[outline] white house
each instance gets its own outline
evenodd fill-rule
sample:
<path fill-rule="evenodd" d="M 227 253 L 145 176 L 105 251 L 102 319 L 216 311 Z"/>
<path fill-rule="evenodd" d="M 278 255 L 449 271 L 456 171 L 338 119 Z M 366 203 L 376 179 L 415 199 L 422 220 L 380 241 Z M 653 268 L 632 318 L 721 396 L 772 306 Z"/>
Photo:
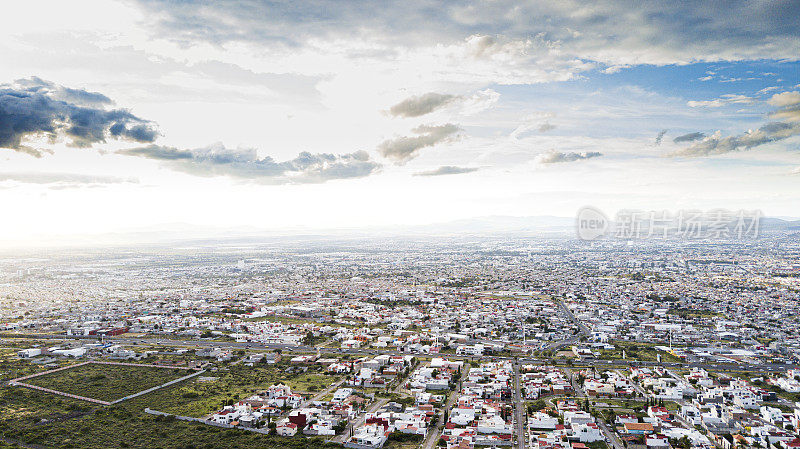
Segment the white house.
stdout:
<path fill-rule="evenodd" d="M 297 434 L 298 428 L 297 424 L 285 420 L 276 426 L 276 431 L 278 435 L 286 437 L 289 436 L 293 436 Z"/>
<path fill-rule="evenodd" d="M 604 435 L 599 428 L 596 423 L 591 422 L 591 423 L 580 424 L 576 424 L 572 426 L 574 436 L 577 437 L 580 442 L 585 443 L 589 443 L 597 441 L 601 441 L 604 439 Z"/>
<path fill-rule="evenodd" d="M 31 348 L 27 349 L 21 350 L 18 352 L 18 356 L 22 358 L 30 358 L 38 356 L 42 354 L 42 350 L 39 348 Z"/>

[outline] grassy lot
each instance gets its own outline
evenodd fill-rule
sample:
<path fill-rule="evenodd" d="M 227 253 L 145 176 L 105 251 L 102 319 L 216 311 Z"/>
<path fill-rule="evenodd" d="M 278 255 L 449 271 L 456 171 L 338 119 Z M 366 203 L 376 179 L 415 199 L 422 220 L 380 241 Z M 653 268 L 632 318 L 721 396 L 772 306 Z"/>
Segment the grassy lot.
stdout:
<path fill-rule="evenodd" d="M 33 364 L 28 361 L 17 359 L 15 355 L 10 355 L 4 354 L 0 356 L 0 381 L 5 382 L 12 379 L 35 373 L 44 371 L 53 368 L 40 365 Z"/>
<path fill-rule="evenodd" d="M 321 367 L 315 366 L 308 367 L 308 371 L 303 372 L 301 367 L 285 364 L 258 364 L 252 368 L 239 364 L 204 374 L 204 376 L 217 377 L 212 381 L 205 381 L 195 378 L 181 384 L 176 388 L 162 390 L 152 393 L 149 408 L 173 414 L 196 417 L 203 417 L 218 410 L 226 404 L 232 403 L 263 390 L 274 384 L 281 382 L 301 391 L 301 387 L 309 388 L 313 385 L 321 391 L 331 384 L 341 379 L 341 376 L 323 375 Z"/>
<path fill-rule="evenodd" d="M 800 393 L 792 393 L 784 391 L 780 387 L 766 383 L 761 381 L 756 381 L 758 382 L 753 382 L 754 385 L 768 390 L 776 393 L 776 395 L 788 401 L 793 402 L 800 402 Z"/>
<path fill-rule="evenodd" d="M 36 444 L 52 448 L 91 449 L 132 448 L 151 449 L 257 449 L 288 449 L 341 448 L 341 445 L 329 445 L 320 440 L 300 436 L 289 438 L 263 435 L 236 429 L 223 429 L 205 425 L 152 416 L 143 412 L 145 407 L 164 409 L 176 400 L 185 406 L 192 400 L 181 396 L 186 390 L 182 383 L 112 406 L 100 407 L 84 402 L 17 387 L 0 387 L 0 436 L 17 440 L 29 444 Z M 257 381 L 285 375 L 280 368 L 270 368 L 258 369 L 234 366 L 229 373 L 246 377 L 241 383 L 257 384 L 260 389 L 272 383 Z M 222 372 L 208 374 L 220 377 L 219 383 L 209 383 L 217 393 L 226 398 L 231 385 L 231 379 Z M 254 371 L 253 377 L 245 374 L 247 369 Z"/>
<path fill-rule="evenodd" d="M 38 392 L 29 389 L 5 386 L 0 389 L 0 427 L 4 427 L 6 423 L 20 420 L 31 423 L 40 423 L 43 419 L 52 420 L 79 413 L 86 413 L 98 407 L 87 402 Z"/>
<path fill-rule="evenodd" d="M 160 385 L 174 379 L 190 374 L 190 371 L 165 368 L 122 366 L 94 364 L 88 364 L 29 379 L 25 382 L 30 384 L 68 393 L 106 401 L 112 401 L 140 391 Z"/>
<path fill-rule="evenodd" d="M 610 408 L 639 409 L 640 409 L 645 405 L 644 401 L 617 399 L 598 398 L 590 400 L 596 404 L 594 406 L 599 408 L 603 407 Z"/>
<path fill-rule="evenodd" d="M 292 378 L 285 381 L 285 383 L 291 387 L 293 391 L 312 393 L 322 391 L 329 387 L 332 384 L 342 379 L 342 376 L 330 375 L 324 374 L 317 372 L 307 372 Z"/>
<path fill-rule="evenodd" d="M 627 360 L 652 361 L 657 361 L 659 354 L 662 362 L 682 362 L 680 359 L 669 353 L 655 349 L 659 344 L 645 343 L 622 341 L 612 341 L 611 343 L 616 347 L 612 350 L 601 350 L 600 359 L 618 360 L 622 359 L 622 351 L 625 351 Z"/>

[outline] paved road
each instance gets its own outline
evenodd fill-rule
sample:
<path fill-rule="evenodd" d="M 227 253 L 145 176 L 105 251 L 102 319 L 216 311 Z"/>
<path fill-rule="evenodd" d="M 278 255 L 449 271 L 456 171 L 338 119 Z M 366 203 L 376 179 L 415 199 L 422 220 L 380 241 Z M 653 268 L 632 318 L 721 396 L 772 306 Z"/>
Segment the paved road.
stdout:
<path fill-rule="evenodd" d="M 521 393 L 521 386 L 519 368 L 519 363 L 515 362 L 513 365 L 514 375 L 513 379 L 514 381 L 514 404 L 515 430 L 517 438 L 517 445 L 519 449 L 524 449 L 526 436 L 525 433 L 524 406 Z"/>
<path fill-rule="evenodd" d="M 134 345 L 147 344 L 188 348 L 213 347 L 224 349 L 277 350 L 295 353 L 318 353 L 332 355 L 353 355 L 364 356 L 384 354 L 393 355 L 414 355 L 437 356 L 455 360 L 488 360 L 492 361 L 503 360 L 518 360 L 522 363 L 548 364 L 550 360 L 533 357 L 515 357 L 487 355 L 483 356 L 462 356 L 451 354 L 414 354 L 389 350 L 318 348 L 314 347 L 279 344 L 269 344 L 211 341 L 213 340 L 179 340 L 148 338 L 106 337 L 105 342 L 112 343 Z M 580 361 L 581 365 L 602 367 L 607 366 L 641 366 L 650 367 L 659 366 L 667 368 L 690 368 L 694 367 L 717 371 L 726 370 L 768 372 L 773 371 L 785 371 L 789 369 L 800 369 L 800 364 L 745 364 L 693 362 L 689 363 L 624 360 L 612 360 L 588 359 Z M 28 338 L 34 338 L 64 340 L 85 340 L 98 341 L 97 337 L 93 336 L 81 337 L 77 336 L 71 337 L 60 335 L 31 334 Z M 568 365 L 556 363 L 555 365 L 564 366 Z"/>
<path fill-rule="evenodd" d="M 568 339 L 550 343 L 546 349 L 552 351 L 557 351 L 564 347 L 572 345 L 579 342 L 582 338 L 590 335 L 590 331 L 588 327 L 575 317 L 572 313 L 566 306 L 562 300 L 556 298 L 556 302 L 565 316 L 580 328 L 580 332 L 572 337 Z"/>
<path fill-rule="evenodd" d="M 640 395 L 644 397 L 648 397 L 648 395 L 646 391 L 642 388 L 638 381 L 631 380 L 631 384 L 637 392 Z M 619 370 L 615 370 L 616 372 L 624 377 L 627 377 Z"/>
<path fill-rule="evenodd" d="M 614 431 L 606 424 L 604 420 L 598 418 L 597 422 L 598 426 L 603 432 L 607 440 L 610 441 L 614 448 L 615 449 L 626 449 L 622 443 L 619 439 Z"/>
<path fill-rule="evenodd" d="M 587 396 L 583 388 L 579 383 L 575 376 L 573 370 L 564 368 L 564 370 L 569 378 L 574 391 L 576 397 L 583 398 Z"/>
<path fill-rule="evenodd" d="M 462 369 L 462 374 L 458 384 L 454 390 L 450 392 L 441 416 L 437 425 L 434 429 L 429 429 L 428 433 L 422 449 L 433 449 L 438 441 L 445 423 L 445 411 L 448 417 L 456 401 L 460 395 L 463 381 L 467 376 L 472 365 L 466 363 Z"/>
<path fill-rule="evenodd" d="M 343 444 L 345 440 L 349 437 L 352 429 L 360 427 L 365 423 L 367 414 L 375 412 L 388 402 L 389 402 L 389 398 L 380 398 L 372 403 L 356 421 L 351 421 L 342 433 L 329 440 L 335 442 Z M 408 396 L 403 387 L 408 376 L 404 376 L 399 379 L 398 385 L 391 392 Z M 415 371 L 413 370 L 409 370 L 409 375 Z"/>
<path fill-rule="evenodd" d="M 349 438 L 351 430 L 365 424 L 367 414 L 375 412 L 389 401 L 389 398 L 380 398 L 371 404 L 363 414 L 355 421 L 351 421 L 341 434 L 334 437 L 330 441 L 343 444 L 347 438 Z"/>

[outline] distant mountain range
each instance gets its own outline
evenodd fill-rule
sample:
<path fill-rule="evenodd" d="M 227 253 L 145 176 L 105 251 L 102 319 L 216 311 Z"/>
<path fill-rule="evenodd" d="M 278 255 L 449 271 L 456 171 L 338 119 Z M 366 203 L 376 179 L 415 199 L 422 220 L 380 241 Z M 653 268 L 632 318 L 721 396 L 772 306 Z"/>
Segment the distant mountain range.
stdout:
<path fill-rule="evenodd" d="M 412 237 L 485 236 L 519 235 L 523 237 L 575 238 L 575 218 L 551 216 L 485 216 L 423 225 L 403 225 L 325 229 L 305 227 L 261 228 L 249 226 L 237 227 L 219 227 L 174 223 L 96 235 L 52 236 L 38 240 L 36 246 L 93 246 L 134 244 L 141 245 L 161 245 L 173 242 L 184 242 L 201 241 L 209 244 L 213 242 L 251 241 L 293 238 L 320 240 L 327 238 Z M 761 233 L 780 233 L 800 237 L 800 220 L 769 217 L 761 218 Z"/>

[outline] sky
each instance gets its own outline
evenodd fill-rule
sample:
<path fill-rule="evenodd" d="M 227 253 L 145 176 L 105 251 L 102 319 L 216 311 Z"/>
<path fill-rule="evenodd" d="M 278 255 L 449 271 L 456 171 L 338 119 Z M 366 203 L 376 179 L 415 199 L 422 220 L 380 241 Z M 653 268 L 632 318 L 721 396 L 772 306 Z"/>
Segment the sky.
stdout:
<path fill-rule="evenodd" d="M 99 0 L 70 2 L 33 0 L 5 5 L 0 36 L 0 198 L 6 212 L 0 223 L 0 244 L 151 229 L 176 223 L 222 229 L 324 229 L 414 225 L 488 216 L 571 216 L 588 204 L 604 210 L 757 209 L 769 216 L 800 217 L 800 3 L 793 1 L 583 1 L 341 1 L 277 2 L 256 0 L 208 1 Z"/>

